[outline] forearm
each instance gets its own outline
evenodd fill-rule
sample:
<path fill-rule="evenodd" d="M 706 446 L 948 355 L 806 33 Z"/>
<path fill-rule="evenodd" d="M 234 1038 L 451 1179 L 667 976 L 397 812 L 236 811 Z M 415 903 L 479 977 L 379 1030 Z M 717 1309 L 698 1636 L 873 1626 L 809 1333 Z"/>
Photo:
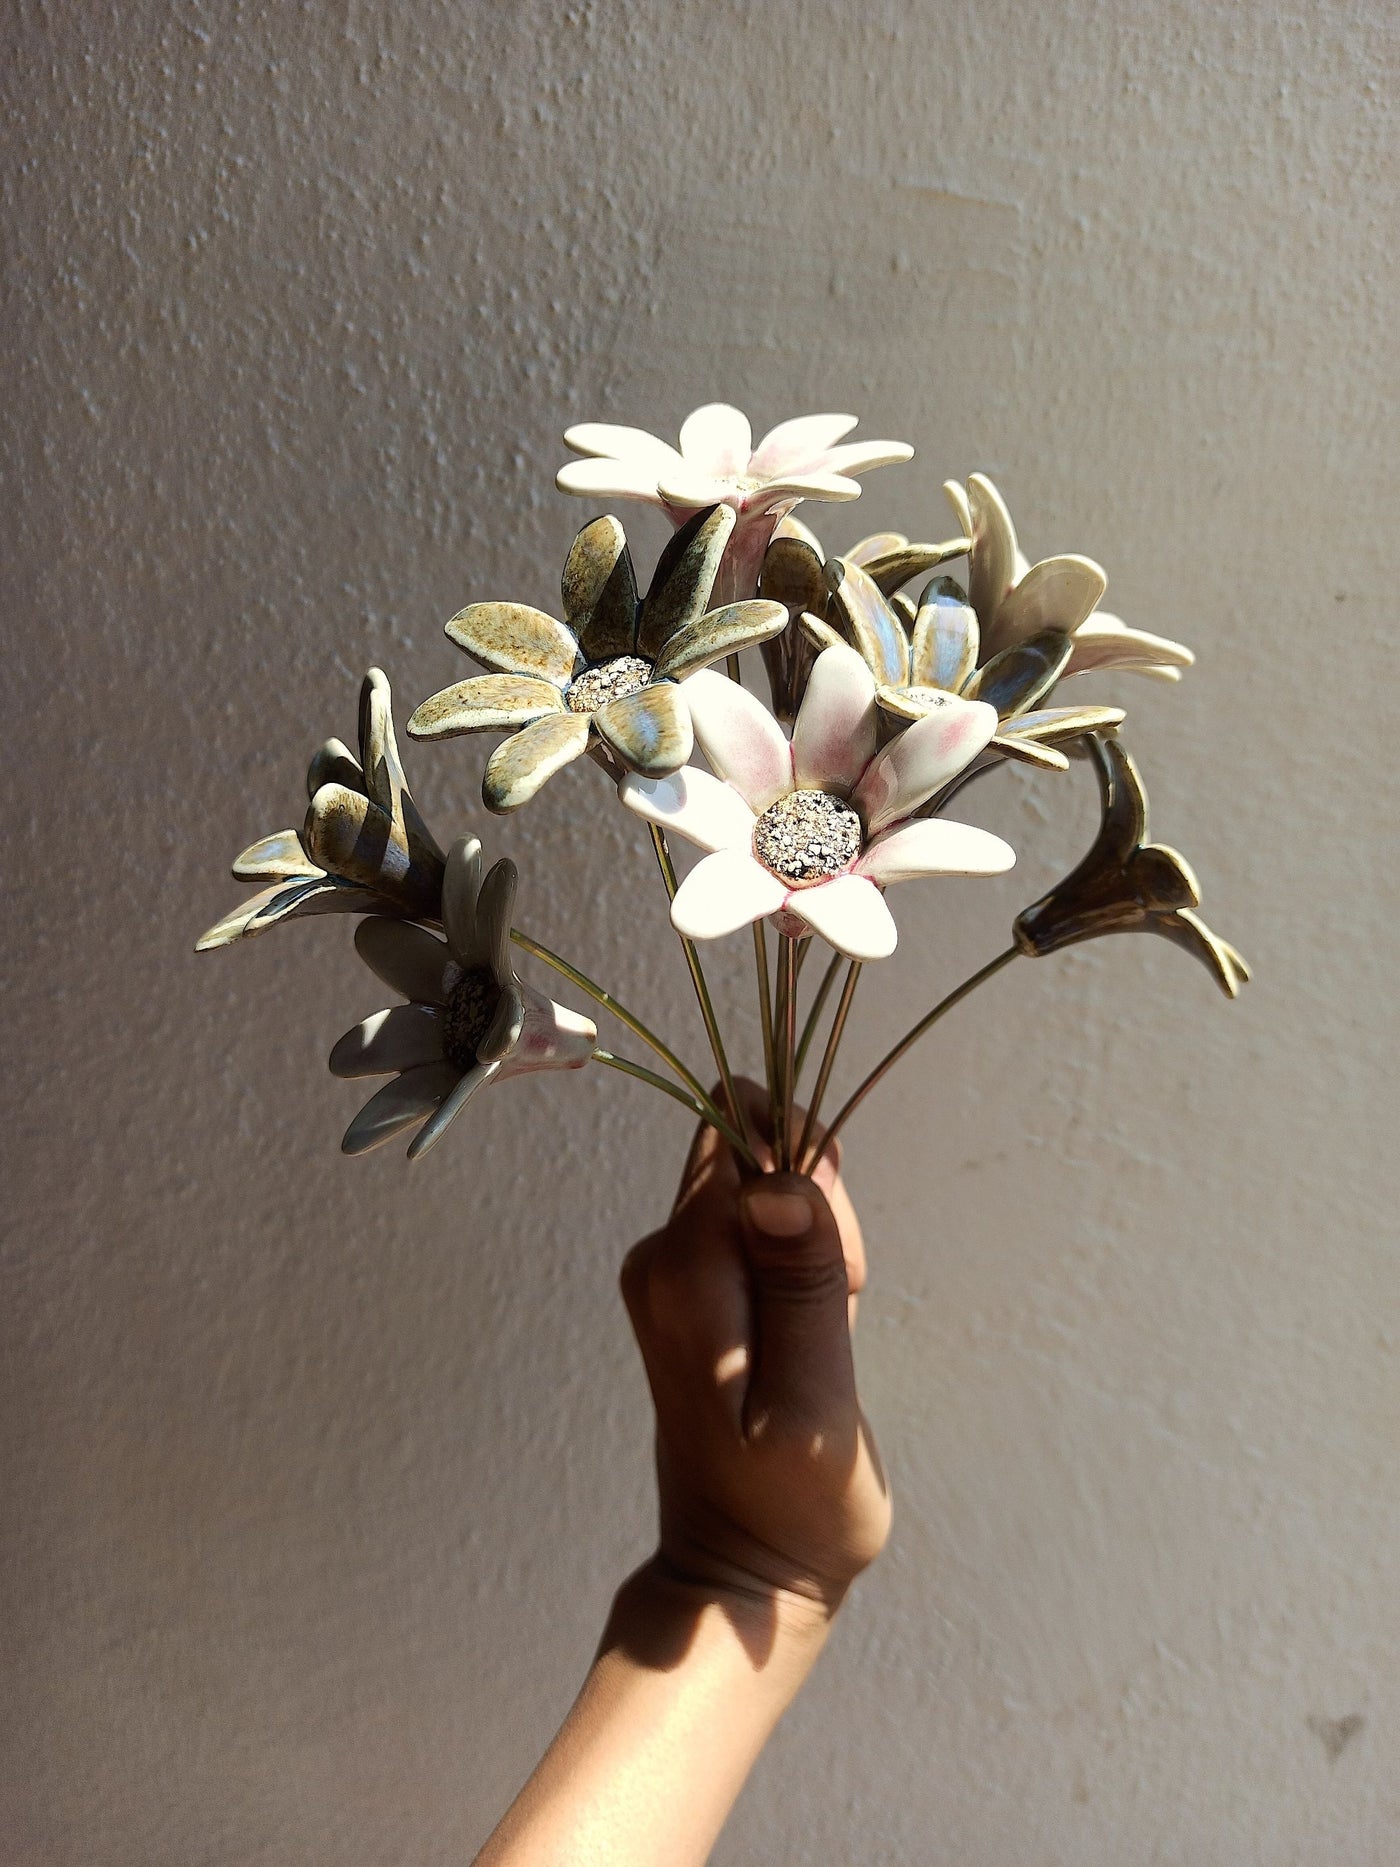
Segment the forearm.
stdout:
<path fill-rule="evenodd" d="M 479 1857 L 476 1867 L 702 1867 L 757 1755 L 819 1656 L 829 1622 L 817 1605 L 789 1598 L 718 1596 L 680 1580 L 653 1561 L 637 1572 L 619 1591 L 597 1658 L 562 1730 Z"/>

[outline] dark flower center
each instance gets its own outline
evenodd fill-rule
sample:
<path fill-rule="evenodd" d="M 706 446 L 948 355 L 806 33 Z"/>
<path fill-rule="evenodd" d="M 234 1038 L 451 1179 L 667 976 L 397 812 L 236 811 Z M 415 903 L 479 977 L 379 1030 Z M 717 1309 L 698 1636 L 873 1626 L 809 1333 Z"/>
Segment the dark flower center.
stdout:
<path fill-rule="evenodd" d="M 565 695 L 568 708 L 576 713 L 592 714 L 610 701 L 639 691 L 651 683 L 653 672 L 653 665 L 641 656 L 626 654 L 599 664 L 586 670 L 572 682 Z"/>
<path fill-rule="evenodd" d="M 443 1023 L 443 1050 L 446 1059 L 464 1074 L 478 1063 L 477 1047 L 489 1028 L 499 1005 L 501 991 L 491 970 L 486 967 L 474 967 L 464 972 L 453 989 L 445 1007 Z"/>
<path fill-rule="evenodd" d="M 861 821 L 856 811 L 841 799 L 820 790 L 798 790 L 776 801 L 757 818 L 753 833 L 753 853 L 774 875 L 795 886 L 819 882 L 841 873 L 860 850 L 862 836 Z"/>

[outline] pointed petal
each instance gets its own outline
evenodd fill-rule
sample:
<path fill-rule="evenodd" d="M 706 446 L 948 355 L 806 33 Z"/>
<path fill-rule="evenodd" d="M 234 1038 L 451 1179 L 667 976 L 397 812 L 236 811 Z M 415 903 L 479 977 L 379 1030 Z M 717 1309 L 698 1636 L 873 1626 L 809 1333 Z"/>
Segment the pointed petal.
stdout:
<path fill-rule="evenodd" d="M 775 601 L 752 600 L 717 608 L 682 626 L 671 636 L 656 665 L 656 675 L 678 681 L 728 655 L 759 644 L 779 634 L 788 624 L 787 607 Z"/>
<path fill-rule="evenodd" d="M 572 544 L 560 581 L 565 622 L 578 641 L 585 659 L 591 663 L 633 652 L 637 618 L 637 595 L 633 566 L 623 527 L 616 518 L 605 514 L 580 530 Z"/>
<path fill-rule="evenodd" d="M 351 789 L 365 789 L 363 770 L 359 761 L 339 738 L 328 738 L 312 757 L 307 774 L 307 791 L 309 799 L 323 785 L 330 782 L 340 783 Z"/>
<path fill-rule="evenodd" d="M 717 477 L 734 477 L 746 473 L 752 449 L 752 432 L 748 418 L 738 409 L 726 403 L 711 403 L 693 411 L 682 425 L 679 436 L 680 452 L 687 463 Z"/>
<path fill-rule="evenodd" d="M 977 613 L 984 637 L 990 638 L 1000 606 L 1015 578 L 1017 540 L 1010 516 L 994 484 L 983 475 L 973 473 L 967 482 L 967 499 L 972 521 L 969 596 Z"/>
<path fill-rule="evenodd" d="M 833 621 L 838 619 L 879 683 L 897 688 L 908 683 L 909 653 L 905 632 L 884 596 L 864 570 L 838 557 L 829 561 L 825 571 L 832 590 Z"/>
<path fill-rule="evenodd" d="M 463 968 L 486 964 L 487 952 L 478 935 L 477 901 L 483 867 L 480 840 L 474 836 L 464 835 L 455 842 L 448 856 L 444 877 L 442 899 L 442 921 L 449 951 Z"/>
<path fill-rule="evenodd" d="M 826 649 L 814 662 L 795 723 L 792 746 L 794 784 L 799 788 L 815 788 L 849 793 L 859 781 L 876 753 L 878 736 L 874 678 L 862 657 L 849 647 L 842 645 Z"/>
<path fill-rule="evenodd" d="M 707 852 L 731 848 L 750 850 L 756 817 L 752 809 L 732 786 L 697 767 L 687 766 L 667 776 L 653 779 L 630 774 L 619 787 L 618 795 L 623 804 L 647 821 L 678 833 Z"/>
<path fill-rule="evenodd" d="M 466 679 L 438 692 L 420 704 L 407 722 L 407 732 L 415 740 L 441 740 L 471 732 L 517 728 L 547 715 L 562 711 L 564 705 L 558 685 L 536 676 L 489 674 Z"/>
<path fill-rule="evenodd" d="M 491 811 L 504 814 L 529 802 L 551 775 L 582 754 L 588 743 L 590 723 L 587 715 L 566 712 L 536 720 L 496 748 L 487 765 L 483 780 L 483 800 Z"/>
<path fill-rule="evenodd" d="M 1091 559 L 1076 555 L 1063 555 L 1036 562 L 1006 596 L 997 612 L 988 651 L 998 652 L 1050 627 L 1072 634 L 1091 614 L 1106 589 L 1106 577 L 1101 567 Z"/>
<path fill-rule="evenodd" d="M 696 515 L 674 534 L 661 554 L 639 616 L 637 628 L 637 653 L 655 662 L 676 633 L 707 612 L 714 583 L 723 553 L 738 520 L 733 507 L 720 504 Z"/>
<path fill-rule="evenodd" d="M 1043 770 L 1066 771 L 1070 762 L 1064 754 L 1032 738 L 1020 738 L 1010 734 L 997 733 L 989 742 L 984 758 L 991 759 L 996 755 Z"/>
<path fill-rule="evenodd" d="M 335 1044 L 329 1056 L 329 1069 L 334 1076 L 352 1079 L 408 1070 L 442 1060 L 442 1018 L 439 1009 L 410 1002 L 377 1012 L 348 1031 Z"/>
<path fill-rule="evenodd" d="M 507 1056 L 517 1041 L 523 1028 L 524 1005 L 520 990 L 512 983 L 502 990 L 492 1021 L 476 1046 L 478 1060 L 488 1063 L 499 1063 Z"/>
<path fill-rule="evenodd" d="M 360 759 L 365 795 L 401 830 L 402 826 L 402 795 L 405 788 L 405 780 L 395 738 L 389 681 L 381 670 L 372 667 L 367 672 L 361 687 L 359 710 Z"/>
<path fill-rule="evenodd" d="M 644 689 L 609 701 L 592 717 L 595 730 L 630 769 L 652 776 L 673 772 L 690 760 L 694 741 L 689 710 L 682 689 L 672 681 L 656 681 Z"/>
<path fill-rule="evenodd" d="M 672 463 L 679 458 L 676 449 L 659 437 L 637 427 L 606 423 L 586 422 L 571 426 L 563 435 L 564 443 L 578 453 L 621 461 Z"/>
<path fill-rule="evenodd" d="M 292 879 L 277 883 L 239 904 L 199 938 L 194 951 L 216 950 L 244 937 L 253 937 L 281 921 L 318 913 L 388 908 L 389 904 L 370 890 L 325 877 L 303 881 Z"/>
<path fill-rule="evenodd" d="M 854 442 L 833 448 L 823 457 L 812 463 L 818 470 L 852 476 L 886 465 L 905 463 L 913 457 L 914 449 L 908 444 L 896 441 L 876 440 L 867 442 Z"/>
<path fill-rule="evenodd" d="M 1196 908 L 1201 900 L 1199 883 L 1190 865 L 1178 851 L 1166 845 L 1146 844 L 1137 850 L 1130 863 L 1130 877 L 1139 897 L 1150 912 L 1157 913 Z"/>
<path fill-rule="evenodd" d="M 1185 644 L 1128 627 L 1118 617 L 1099 611 L 1076 631 L 1066 676 L 1093 670 L 1117 668 L 1137 672 L 1174 672 L 1192 666 L 1196 656 Z"/>
<path fill-rule="evenodd" d="M 831 647 L 851 646 L 829 623 L 807 611 L 800 616 L 798 625 L 808 639 L 819 652 Z"/>
<path fill-rule="evenodd" d="M 751 476 L 764 479 L 803 469 L 830 452 L 858 423 L 858 417 L 840 414 L 820 414 L 786 420 L 766 433 L 749 459 L 745 470 Z"/>
<path fill-rule="evenodd" d="M 850 958 L 865 961 L 886 957 L 893 952 L 897 943 L 897 927 L 877 886 L 864 876 L 849 874 L 806 888 L 793 890 L 785 904 L 833 947 Z"/>
<path fill-rule="evenodd" d="M 1230 944 L 1214 934 L 1190 908 L 1173 913 L 1153 917 L 1147 924 L 1150 929 L 1170 939 L 1184 950 L 1193 954 L 1204 962 L 1228 998 L 1236 998 L 1241 984 L 1249 979 L 1251 972 L 1238 953 Z"/>
<path fill-rule="evenodd" d="M 910 543 L 904 540 L 900 547 L 870 558 L 864 565 L 866 572 L 888 598 L 906 585 L 944 563 L 966 555 L 970 542 L 963 536 L 939 543 Z"/>
<path fill-rule="evenodd" d="M 1100 790 L 1102 820 L 1099 835 L 1083 866 L 1103 867 L 1109 860 L 1126 867 L 1137 847 L 1148 840 L 1148 799 L 1134 761 L 1116 737 L 1089 735 L 1082 741 L 1095 768 Z"/>
<path fill-rule="evenodd" d="M 555 484 L 559 491 L 596 499 L 631 498 L 658 505 L 662 503 L 657 483 L 662 466 L 645 461 L 621 462 L 608 457 L 568 462 L 557 471 Z"/>
<path fill-rule="evenodd" d="M 514 988 L 515 981 L 511 955 L 510 933 L 518 883 L 518 869 L 510 858 L 500 858 L 491 868 L 482 884 L 477 903 L 476 935 L 482 962 L 490 968 L 498 986 L 504 991 Z"/>
<path fill-rule="evenodd" d="M 550 999 L 523 981 L 518 986 L 525 1006 L 521 1031 L 513 1049 L 501 1064 L 501 1078 L 553 1069 L 575 1069 L 590 1061 L 597 1039 L 597 1028 L 590 1019 Z"/>
<path fill-rule="evenodd" d="M 682 882 L 671 907 L 672 926 L 692 939 L 711 939 L 731 933 L 782 908 L 789 889 L 747 851 L 730 848 L 705 856 Z"/>
<path fill-rule="evenodd" d="M 755 695 L 711 669 L 692 676 L 684 685 L 696 740 L 716 775 L 730 782 L 757 814 L 792 788 L 793 767 L 790 745 L 773 716 Z"/>
<path fill-rule="evenodd" d="M 1068 707 L 1042 708 L 1022 714 L 999 729 L 998 739 L 1032 740 L 1048 746 L 1057 746 L 1091 731 L 1109 731 L 1120 725 L 1126 716 L 1124 709 L 1100 706 Z"/>
<path fill-rule="evenodd" d="M 324 872 L 308 858 L 296 831 L 286 830 L 260 839 L 241 852 L 232 865 L 232 874 L 237 879 L 245 881 L 304 880 L 319 879 Z"/>
<path fill-rule="evenodd" d="M 986 746 L 997 726 L 995 710 L 986 704 L 950 697 L 948 703 L 911 725 L 874 760 L 853 796 L 870 836 L 909 815 L 965 767 Z"/>
<path fill-rule="evenodd" d="M 943 490 L 953 510 L 961 534 L 970 541 L 972 536 L 972 514 L 966 490 L 958 481 L 950 480 L 944 483 Z"/>
<path fill-rule="evenodd" d="M 469 605 L 445 625 L 446 636 L 486 667 L 495 672 L 540 677 L 561 689 L 569 683 L 579 659 L 577 642 L 569 629 L 543 612 L 524 604 L 488 602 Z"/>
<path fill-rule="evenodd" d="M 497 1062 L 482 1061 L 462 1075 L 425 1122 L 408 1148 L 408 1160 L 419 1160 L 440 1138 L 452 1121 L 478 1092 L 498 1074 L 500 1066 Z"/>
<path fill-rule="evenodd" d="M 826 609 L 829 593 L 819 549 L 803 539 L 784 534 L 780 529 L 774 536 L 763 561 L 759 585 L 760 598 L 781 602 L 792 615 L 805 610 L 822 614 Z"/>
<path fill-rule="evenodd" d="M 762 502 L 768 507 L 781 498 L 809 498 L 826 502 L 845 502 L 859 498 L 862 489 L 858 480 L 836 472 L 815 471 L 803 474 L 789 474 L 766 481 L 757 492 L 748 496 L 746 506 Z"/>
<path fill-rule="evenodd" d="M 385 1143 L 435 1110 L 457 1082 L 458 1073 L 454 1066 L 444 1061 L 409 1070 L 381 1088 L 362 1108 L 349 1125 L 341 1143 L 342 1151 L 348 1155 L 358 1155 Z"/>
<path fill-rule="evenodd" d="M 417 925 L 373 915 L 361 921 L 355 931 L 355 947 L 361 958 L 380 980 L 409 1001 L 424 1005 L 444 1006 L 458 970 L 445 944 Z"/>
<path fill-rule="evenodd" d="M 1047 628 L 1002 650 L 981 666 L 961 688 L 965 698 L 984 700 L 995 708 L 1000 719 L 1008 719 L 1031 708 L 1053 688 L 1069 661 L 1072 639 L 1060 629 Z"/>
<path fill-rule="evenodd" d="M 906 534 L 886 531 L 866 536 L 842 554 L 846 561 L 867 569 L 870 562 L 907 547 L 909 542 Z"/>
<path fill-rule="evenodd" d="M 923 876 L 942 874 L 985 875 L 1003 873 L 1015 864 L 1015 851 L 1003 839 L 974 826 L 940 818 L 905 823 L 872 843 L 854 865 L 854 871 L 883 886 Z"/>
<path fill-rule="evenodd" d="M 910 678 L 912 684 L 929 686 L 958 693 L 976 664 L 980 647 L 980 631 L 976 612 L 968 602 L 963 587 L 947 576 L 935 579 L 924 589 L 917 614 L 912 644 Z"/>

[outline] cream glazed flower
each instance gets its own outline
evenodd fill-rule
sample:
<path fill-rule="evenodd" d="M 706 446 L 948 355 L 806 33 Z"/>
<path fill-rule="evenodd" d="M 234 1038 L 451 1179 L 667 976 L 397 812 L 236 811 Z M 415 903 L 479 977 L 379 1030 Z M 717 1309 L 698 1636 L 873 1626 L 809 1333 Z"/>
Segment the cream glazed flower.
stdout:
<path fill-rule="evenodd" d="M 679 525 L 695 511 L 721 502 L 733 508 L 738 518 L 716 582 L 716 601 L 734 603 L 754 596 L 763 557 L 778 521 L 804 498 L 842 502 L 860 497 L 859 473 L 912 458 L 912 447 L 893 441 L 843 442 L 859 419 L 845 414 L 821 414 L 787 420 L 767 432 L 755 448 L 749 419 L 731 404 L 713 403 L 695 410 L 681 426 L 678 448 L 643 430 L 606 423 L 583 423 L 566 430 L 564 443 L 587 458 L 565 464 L 555 479 L 560 490 L 597 498 L 631 498 L 658 505 Z"/>
<path fill-rule="evenodd" d="M 823 650 L 813 667 L 790 741 L 756 696 L 715 672 L 695 676 L 691 684 L 694 734 L 714 774 L 689 766 L 664 779 L 626 778 L 620 787 L 621 800 L 645 819 L 682 835 L 708 852 L 684 880 L 671 907 L 674 926 L 693 939 L 717 938 L 769 915 L 786 916 L 789 930 L 816 932 L 849 958 L 869 961 L 892 953 L 898 932 L 882 891 L 893 882 L 940 874 L 996 874 L 1012 866 L 1015 852 L 1000 838 L 970 825 L 938 819 L 913 820 L 916 812 L 980 753 L 997 728 L 992 706 L 950 697 L 945 706 L 908 727 L 880 752 L 874 678 L 860 656 L 842 644 Z"/>
<path fill-rule="evenodd" d="M 370 970 L 409 1002 L 377 1013 L 347 1032 L 334 1046 L 328 1063 L 332 1073 L 345 1079 L 396 1073 L 364 1106 L 344 1134 L 342 1151 L 353 1156 L 383 1144 L 409 1127 L 419 1127 L 407 1153 L 415 1160 L 433 1146 L 451 1121 L 485 1084 L 533 1071 L 580 1068 L 590 1060 L 598 1036 L 593 1022 L 541 995 L 515 975 L 509 934 L 518 874 L 509 859 L 498 860 L 482 882 L 480 841 L 467 835 L 455 842 L 446 862 L 442 906 L 445 944 L 421 927 L 378 916 L 362 920 L 356 930 L 355 946 Z"/>

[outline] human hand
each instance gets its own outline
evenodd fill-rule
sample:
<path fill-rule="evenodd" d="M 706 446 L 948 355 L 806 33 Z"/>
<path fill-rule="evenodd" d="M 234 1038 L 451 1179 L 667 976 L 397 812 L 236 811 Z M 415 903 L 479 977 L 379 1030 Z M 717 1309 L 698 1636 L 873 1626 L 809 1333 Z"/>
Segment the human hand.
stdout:
<path fill-rule="evenodd" d="M 744 1171 L 713 1128 L 700 1127 L 668 1223 L 634 1247 L 622 1267 L 622 1291 L 647 1371 L 656 1411 L 661 1561 L 673 1575 L 726 1596 L 831 1617 L 853 1578 L 880 1552 L 890 1531 L 890 1498 L 874 1441 L 857 1400 L 850 1336 L 866 1265 L 859 1224 L 839 1174 L 839 1149 L 822 1160 L 815 1177 Z M 756 1128 L 767 1126 L 767 1097 L 755 1083 L 738 1085 Z"/>

